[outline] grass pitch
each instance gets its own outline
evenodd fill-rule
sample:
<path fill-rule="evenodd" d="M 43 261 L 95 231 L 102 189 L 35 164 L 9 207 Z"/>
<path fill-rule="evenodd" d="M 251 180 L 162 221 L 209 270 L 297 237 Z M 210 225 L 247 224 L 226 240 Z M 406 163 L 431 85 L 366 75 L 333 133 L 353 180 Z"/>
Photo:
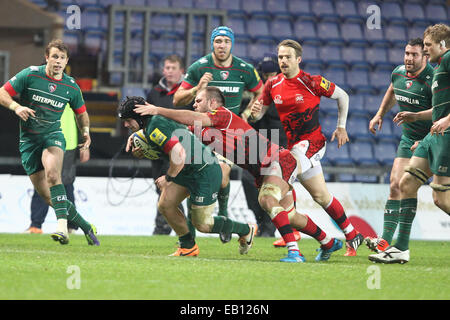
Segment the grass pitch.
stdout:
<path fill-rule="evenodd" d="M 355 299 L 359 300 L 374 299 L 450 299 L 449 285 L 450 281 L 450 242 L 439 242 L 411 241 L 411 261 L 404 265 L 388 265 L 374 264 L 366 258 L 371 253 L 365 246 L 361 246 L 356 257 L 343 257 L 344 249 L 334 253 L 329 261 L 318 263 L 314 261 L 318 244 L 313 240 L 301 240 L 299 245 L 308 262 L 293 264 L 281 263 L 277 261 L 286 254 L 286 249 L 272 247 L 273 238 L 256 238 L 254 246 L 247 255 L 241 256 L 238 252 L 237 238 L 224 245 L 215 237 L 200 237 L 196 239 L 200 249 L 200 257 L 167 257 L 175 251 L 177 238 L 170 236 L 99 236 L 101 247 L 89 247 L 83 235 L 71 236 L 70 245 L 63 246 L 51 240 L 49 235 L 0 234 L 0 299 L 100 299 L 199 300 L 242 300 Z"/>

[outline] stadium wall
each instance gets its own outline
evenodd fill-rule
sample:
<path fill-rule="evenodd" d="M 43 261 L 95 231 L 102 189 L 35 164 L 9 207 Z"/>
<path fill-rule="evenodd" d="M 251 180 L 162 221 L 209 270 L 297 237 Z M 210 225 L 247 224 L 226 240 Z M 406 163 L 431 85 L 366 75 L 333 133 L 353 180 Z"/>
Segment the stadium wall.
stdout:
<path fill-rule="evenodd" d="M 156 211 L 157 195 L 155 191 L 155 186 L 152 179 L 110 178 L 77 177 L 75 184 L 75 195 L 77 207 L 85 218 L 96 225 L 100 234 L 109 235 L 149 235 L 153 233 Z M 331 193 L 341 201 L 351 221 L 363 234 L 370 235 L 377 233 L 382 233 L 383 213 L 384 204 L 389 192 L 389 186 L 384 184 L 336 183 L 329 183 L 328 186 Z M 31 183 L 27 176 L 0 174 L 0 232 L 7 233 L 23 232 L 30 225 L 30 204 L 33 191 Z M 434 205 L 432 198 L 431 187 L 423 186 L 419 191 L 419 204 L 411 235 L 411 239 L 422 240 L 450 240 L 450 217 Z M 331 236 L 342 238 L 342 234 L 322 209 L 316 204 L 300 184 L 296 182 L 295 187 L 297 195 L 297 210 L 308 215 Z M 230 217 L 243 222 L 256 222 L 253 213 L 248 208 L 240 181 L 231 181 L 229 208 Z M 50 209 L 43 230 L 46 234 L 52 232 L 56 229 L 56 221 L 53 209 Z"/>

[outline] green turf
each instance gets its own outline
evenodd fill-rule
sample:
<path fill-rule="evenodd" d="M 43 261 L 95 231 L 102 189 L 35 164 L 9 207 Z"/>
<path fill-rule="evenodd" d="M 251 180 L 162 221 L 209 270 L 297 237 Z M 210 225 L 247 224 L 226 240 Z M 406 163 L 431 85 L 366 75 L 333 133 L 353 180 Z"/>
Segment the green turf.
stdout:
<path fill-rule="evenodd" d="M 366 247 L 359 248 L 357 257 L 343 257 L 344 249 L 333 254 L 329 262 L 322 263 L 314 262 L 316 242 L 312 240 L 302 240 L 299 245 L 306 258 L 306 263 L 289 264 L 277 262 L 287 251 L 283 248 L 272 247 L 273 238 L 256 238 L 254 246 L 246 256 L 239 255 L 236 238 L 224 245 L 216 238 L 198 238 L 200 257 L 168 257 L 167 255 L 175 251 L 176 238 L 169 236 L 100 236 L 101 247 L 88 246 L 84 237 L 80 235 L 72 236 L 70 244 L 63 246 L 51 240 L 48 235 L 0 234 L 0 299 L 122 299 L 205 300 L 216 299 L 220 300 L 315 299 L 450 299 L 450 270 L 448 266 L 450 259 L 450 242 L 411 241 L 411 261 L 404 265 L 384 265 L 371 263 L 366 257 L 371 253 Z M 81 285 L 79 289 L 69 289 L 73 275 L 67 271 L 70 265 L 80 269 Z M 372 281 L 377 274 L 379 282 Z"/>

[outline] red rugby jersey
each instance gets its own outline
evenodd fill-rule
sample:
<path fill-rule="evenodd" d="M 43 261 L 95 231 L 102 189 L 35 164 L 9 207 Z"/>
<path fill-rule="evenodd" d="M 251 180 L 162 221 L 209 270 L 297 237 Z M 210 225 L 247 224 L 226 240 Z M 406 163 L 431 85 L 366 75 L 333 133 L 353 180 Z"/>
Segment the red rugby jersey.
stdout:
<path fill-rule="evenodd" d="M 267 81 L 264 87 L 262 98 L 263 105 L 270 105 L 273 101 L 278 112 L 288 140 L 288 148 L 290 149 L 298 142 L 304 140 L 310 141 L 310 148 L 306 156 L 310 157 L 323 147 L 326 139 L 321 130 L 319 119 L 319 105 L 321 96 L 331 97 L 335 89 L 335 84 L 319 75 L 311 75 L 301 70 L 298 75 L 290 79 L 288 79 L 281 73 Z"/>

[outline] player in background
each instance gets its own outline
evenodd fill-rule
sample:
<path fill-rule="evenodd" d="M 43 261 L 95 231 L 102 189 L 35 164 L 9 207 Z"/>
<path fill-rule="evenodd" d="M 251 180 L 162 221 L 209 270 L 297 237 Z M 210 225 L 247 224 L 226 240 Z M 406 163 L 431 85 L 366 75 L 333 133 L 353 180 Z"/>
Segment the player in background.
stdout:
<path fill-rule="evenodd" d="M 80 227 L 84 232 L 89 245 L 100 245 L 96 235 L 96 227 L 84 220 L 77 211 L 73 203 L 68 200 L 61 176 L 62 167 L 66 142 L 61 129 L 60 118 L 67 104 L 74 110 L 78 127 L 81 131 L 84 142 L 78 146 L 83 150 L 89 148 L 91 141 L 89 130 L 89 118 L 81 91 L 74 79 L 63 73 L 69 58 L 68 47 L 60 40 L 53 40 L 47 45 L 45 53 L 46 64 L 41 66 L 31 66 L 24 69 L 4 84 L 0 91 L 0 104 L 12 110 L 20 119 L 20 140 L 19 147 L 23 166 L 35 189 L 46 202 L 54 208 L 57 219 L 57 230 L 50 237 L 64 245 L 69 242 L 67 223 L 68 219 L 75 225 Z M 11 98 L 20 93 L 20 104 Z"/>
<path fill-rule="evenodd" d="M 192 222 L 196 229 L 204 233 L 221 233 L 225 227 L 231 233 L 239 234 L 239 254 L 246 254 L 251 247 L 257 230 L 257 226 L 238 222 L 222 216 L 214 217 L 212 215 L 220 186 L 222 181 L 222 172 L 215 156 L 209 148 L 201 143 L 191 132 L 187 131 L 186 127 L 176 122 L 161 116 L 142 116 L 134 111 L 135 106 L 146 101 L 141 97 L 128 97 L 119 106 L 118 115 L 122 120 L 125 127 L 134 132 L 144 129 L 145 136 L 156 157 L 164 157 L 169 163 L 169 167 L 166 173 L 155 181 L 157 187 L 161 189 L 161 195 L 158 204 L 158 209 L 164 216 L 179 238 L 179 249 L 171 256 L 196 256 L 200 253 L 194 237 L 189 230 L 185 217 L 179 207 L 180 203 L 187 197 L 191 197 L 191 216 Z M 139 158 L 141 150 L 133 145 L 133 133 L 127 141 L 126 151 L 132 151 L 133 155 Z"/>
<path fill-rule="evenodd" d="M 437 24 L 427 28 L 424 33 L 424 52 L 432 63 L 438 63 L 434 71 L 431 88 L 432 92 L 432 109 L 416 113 L 404 111 L 396 115 L 394 121 L 399 124 L 421 120 L 429 120 L 431 115 L 432 125 L 430 131 L 423 140 L 413 146 L 414 153 L 400 181 L 400 191 L 401 195 L 399 215 L 399 231 L 396 243 L 382 252 L 368 256 L 370 261 L 384 263 L 407 263 L 410 259 L 409 243 L 412 224 L 416 214 L 417 206 L 417 191 L 432 175 L 433 179 L 431 185 L 434 203 L 446 213 L 450 215 L 450 91 L 450 27 L 444 24 Z"/>
<path fill-rule="evenodd" d="M 249 172 L 255 179 L 255 183 L 259 191 L 258 202 L 270 217 L 282 236 L 288 249 L 288 255 L 280 262 L 304 262 L 305 260 L 298 247 L 291 225 L 319 241 L 321 245 L 315 261 L 325 261 L 329 259 L 332 253 L 342 247 L 342 241 L 327 236 L 308 216 L 297 213 L 295 209 L 295 199 L 286 195 L 292 191 L 292 183 L 297 173 L 297 161 L 289 151 L 276 145 L 260 134 L 241 118 L 224 107 L 225 98 L 219 89 L 215 87 L 206 87 L 198 92 L 194 104 L 195 111 L 170 110 L 154 106 L 147 103 L 135 109 L 136 112 L 145 115 L 162 115 L 184 124 L 189 125 L 191 130 L 198 136 L 200 136 L 203 143 L 212 146 L 215 151 Z"/>
<path fill-rule="evenodd" d="M 427 58 L 423 52 L 423 41 L 419 38 L 409 40 L 405 48 L 404 59 L 404 64 L 396 67 L 393 71 L 391 77 L 391 83 L 385 94 L 378 111 L 369 124 L 369 130 L 375 135 L 377 130 L 382 130 L 383 117 L 393 108 L 395 104 L 399 105 L 400 111 L 418 112 L 431 109 L 431 88 L 433 73 L 433 68 L 427 62 Z M 390 193 L 384 209 L 384 218 L 383 233 L 381 237 L 375 238 L 366 238 L 365 243 L 373 252 L 380 252 L 386 250 L 392 242 L 393 237 L 398 224 L 400 204 L 400 193 L 399 184 L 405 170 L 413 153 L 411 149 L 415 142 L 423 139 L 428 133 L 432 124 L 430 120 L 411 122 L 402 124 L 402 135 L 398 146 L 396 158 L 394 160 L 390 176 Z"/>
<path fill-rule="evenodd" d="M 272 102 L 275 104 L 288 139 L 288 147 L 296 158 L 299 166 L 299 172 L 298 179 L 310 194 L 316 203 L 320 205 L 337 224 L 345 235 L 347 250 L 345 256 L 355 256 L 357 248 L 363 241 L 363 237 L 353 226 L 346 215 L 344 209 L 338 200 L 328 192 L 320 162 L 325 152 L 327 138 L 323 135 L 319 121 L 319 108 L 320 98 L 323 96 L 337 100 L 338 110 L 337 129 L 332 133 L 331 142 L 336 139 L 339 147 L 349 141 L 345 127 L 348 109 L 348 96 L 346 92 L 333 83 L 319 75 L 311 75 L 300 69 L 299 65 L 302 60 L 302 46 L 296 41 L 288 39 L 282 41 L 278 46 L 278 62 L 282 72 L 266 82 L 262 96 L 251 106 L 245 112 L 251 121 L 260 119 L 267 111 Z"/>
<path fill-rule="evenodd" d="M 262 91 L 262 82 L 255 68 L 250 64 L 232 54 L 232 50 L 234 45 L 234 34 L 231 28 L 224 26 L 219 26 L 212 31 L 210 39 L 210 43 L 211 53 L 201 58 L 192 64 L 188 69 L 185 77 L 180 87 L 175 94 L 173 100 L 174 106 L 185 106 L 192 103 L 198 91 L 208 86 L 216 86 L 222 91 L 226 99 L 225 107 L 238 115 L 244 91 L 249 91 L 252 97 L 249 104 L 253 103 Z M 222 162 L 221 165 L 224 172 L 229 172 L 225 176 L 225 182 L 228 177 L 228 182 L 225 187 L 221 188 L 218 196 L 219 210 L 219 215 L 228 216 L 227 208 L 230 189 L 229 178 L 229 173 L 231 169 L 228 164 Z M 231 240 L 231 234 L 220 234 L 220 240 L 225 243 Z"/>

